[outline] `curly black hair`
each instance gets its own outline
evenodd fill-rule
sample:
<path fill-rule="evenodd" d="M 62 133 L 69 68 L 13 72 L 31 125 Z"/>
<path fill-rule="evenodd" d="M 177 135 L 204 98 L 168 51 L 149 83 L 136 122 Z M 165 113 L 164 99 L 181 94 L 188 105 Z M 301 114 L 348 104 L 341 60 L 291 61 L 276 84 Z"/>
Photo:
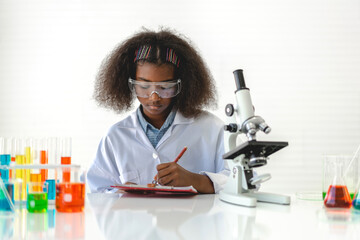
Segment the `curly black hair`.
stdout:
<path fill-rule="evenodd" d="M 130 90 L 128 84 L 128 79 L 135 76 L 136 66 L 140 61 L 136 61 L 134 62 L 136 50 L 141 46 L 148 45 L 153 47 L 159 51 L 169 48 L 174 50 L 180 60 L 179 67 L 175 68 L 175 76 L 181 79 L 181 91 L 175 98 L 173 102 L 174 106 L 186 117 L 195 117 L 206 107 L 216 107 L 216 92 L 213 79 L 209 70 L 197 51 L 193 48 L 185 37 L 168 29 L 162 29 L 157 32 L 143 29 L 130 38 L 126 40 L 113 50 L 103 62 L 96 78 L 94 96 L 99 105 L 113 110 L 119 113 L 131 109 L 134 100 L 136 96 Z M 149 58 L 141 61 L 150 62 L 160 65 L 163 64 L 171 64 L 163 59 Z M 157 54 L 157 56 L 162 56 L 165 54 Z"/>

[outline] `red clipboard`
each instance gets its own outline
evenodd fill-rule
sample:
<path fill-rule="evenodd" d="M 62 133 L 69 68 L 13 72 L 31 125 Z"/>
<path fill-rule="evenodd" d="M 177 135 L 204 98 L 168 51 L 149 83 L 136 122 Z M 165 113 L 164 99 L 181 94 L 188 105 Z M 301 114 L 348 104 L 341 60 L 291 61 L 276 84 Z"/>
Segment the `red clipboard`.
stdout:
<path fill-rule="evenodd" d="M 135 185 L 124 184 L 120 185 L 115 185 L 110 187 L 115 188 L 122 190 L 126 192 L 146 194 L 148 193 L 165 194 L 198 194 L 197 190 L 192 186 L 182 187 L 164 186 L 158 185 L 154 187 L 150 187 L 145 185 Z"/>

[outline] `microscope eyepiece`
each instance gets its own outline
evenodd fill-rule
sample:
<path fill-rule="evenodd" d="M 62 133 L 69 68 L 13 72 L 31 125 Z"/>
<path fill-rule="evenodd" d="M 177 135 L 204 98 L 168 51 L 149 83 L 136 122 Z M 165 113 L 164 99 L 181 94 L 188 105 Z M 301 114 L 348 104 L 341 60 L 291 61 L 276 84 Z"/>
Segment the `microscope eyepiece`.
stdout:
<path fill-rule="evenodd" d="M 235 80 L 235 84 L 236 84 L 237 91 L 243 89 L 249 89 L 246 86 L 243 74 L 243 70 L 242 69 L 238 69 L 233 72 Z"/>

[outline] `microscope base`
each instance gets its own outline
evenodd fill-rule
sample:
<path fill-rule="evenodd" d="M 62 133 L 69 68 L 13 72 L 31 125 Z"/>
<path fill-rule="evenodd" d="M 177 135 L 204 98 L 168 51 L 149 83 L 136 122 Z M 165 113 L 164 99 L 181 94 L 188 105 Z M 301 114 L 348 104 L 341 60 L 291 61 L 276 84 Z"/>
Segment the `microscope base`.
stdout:
<path fill-rule="evenodd" d="M 221 200 L 230 203 L 247 207 L 256 207 L 256 205 L 257 201 L 262 202 L 272 203 L 286 205 L 290 205 L 290 197 L 288 196 L 270 193 L 260 192 L 253 192 L 243 193 L 239 194 L 220 191 L 219 196 Z"/>
<path fill-rule="evenodd" d="M 265 202 L 279 204 L 286 205 L 290 205 L 290 203 L 291 201 L 289 196 L 282 195 L 278 194 L 262 192 L 250 192 L 248 193 L 242 193 L 246 196 L 255 198 L 260 202 Z"/>
<path fill-rule="evenodd" d="M 226 202 L 238 205 L 249 207 L 256 207 L 256 202 L 257 202 L 256 198 L 244 195 L 244 194 L 229 193 L 229 192 L 220 191 L 219 196 L 221 200 Z"/>

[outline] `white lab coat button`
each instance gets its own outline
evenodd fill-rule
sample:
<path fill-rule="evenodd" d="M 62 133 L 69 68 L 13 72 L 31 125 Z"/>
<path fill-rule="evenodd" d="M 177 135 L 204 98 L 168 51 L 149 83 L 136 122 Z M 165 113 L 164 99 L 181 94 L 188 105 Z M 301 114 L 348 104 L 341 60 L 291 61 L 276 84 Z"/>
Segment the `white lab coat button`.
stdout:
<path fill-rule="evenodd" d="M 152 155 L 154 159 L 155 159 L 159 156 L 155 153 L 152 154 L 154 155 Z"/>

